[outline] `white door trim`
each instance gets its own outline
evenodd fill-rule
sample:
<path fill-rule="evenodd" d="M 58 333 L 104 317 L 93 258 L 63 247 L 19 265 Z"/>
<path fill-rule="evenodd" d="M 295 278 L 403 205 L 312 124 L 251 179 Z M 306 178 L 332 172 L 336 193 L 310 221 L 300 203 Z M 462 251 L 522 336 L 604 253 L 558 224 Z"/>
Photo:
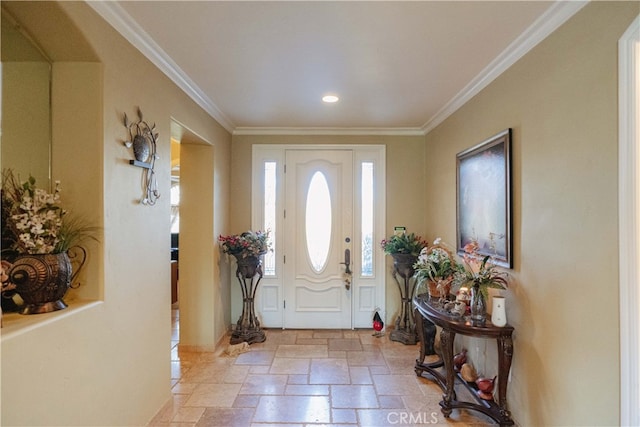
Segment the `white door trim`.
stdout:
<path fill-rule="evenodd" d="M 354 154 L 354 176 L 359 174 L 361 162 L 373 162 L 375 170 L 375 203 L 377 207 L 374 212 L 374 242 L 379 241 L 384 237 L 386 218 L 386 177 L 385 173 L 386 163 L 386 146 L 374 144 L 255 144 L 252 148 L 252 229 L 262 229 L 264 222 L 262 207 L 264 203 L 263 191 L 264 187 L 263 176 L 255 172 L 266 161 L 273 161 L 279 164 L 284 164 L 286 150 L 351 150 Z M 383 252 L 374 245 L 374 270 L 372 276 L 358 277 L 354 271 L 352 288 L 354 292 L 352 300 L 352 328 L 371 328 L 373 315 L 376 310 L 385 318 L 386 289 L 385 284 L 385 257 Z M 267 327 L 284 327 L 283 297 L 284 297 L 283 257 L 276 253 L 276 276 L 263 277 L 256 298 L 256 310 L 261 323 Z M 355 230 L 359 230 L 360 194 L 358 189 L 354 194 L 355 206 Z M 284 242 L 284 231 L 282 225 L 277 222 L 275 236 L 281 246 Z M 359 241 L 354 237 L 352 260 L 361 250 Z M 278 212 L 283 212 L 284 204 L 281 197 L 276 202 Z M 284 182 L 283 175 L 279 175 L 277 186 L 280 194 Z M 234 315 L 233 309 L 237 304 L 237 296 L 232 295 L 232 319 Z M 277 174 L 284 173 L 279 167 Z M 355 294 L 361 290 L 362 294 Z"/>
<path fill-rule="evenodd" d="M 640 225 L 638 219 L 640 215 L 640 47 L 640 16 L 638 16 L 619 41 L 619 235 L 619 252 L 620 327 L 620 421 L 622 426 L 640 425 L 640 363 L 640 293 L 639 289 L 640 277 Z"/>

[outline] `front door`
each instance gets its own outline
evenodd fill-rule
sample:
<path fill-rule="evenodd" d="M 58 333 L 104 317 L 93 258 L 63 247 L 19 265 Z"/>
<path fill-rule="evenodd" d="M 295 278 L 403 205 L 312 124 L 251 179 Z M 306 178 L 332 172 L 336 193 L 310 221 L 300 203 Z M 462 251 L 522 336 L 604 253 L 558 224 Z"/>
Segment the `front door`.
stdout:
<path fill-rule="evenodd" d="M 353 252 L 353 154 L 351 150 L 286 150 L 285 205 L 285 242 L 284 328 L 352 328 L 352 290 L 345 280 L 345 251 Z"/>

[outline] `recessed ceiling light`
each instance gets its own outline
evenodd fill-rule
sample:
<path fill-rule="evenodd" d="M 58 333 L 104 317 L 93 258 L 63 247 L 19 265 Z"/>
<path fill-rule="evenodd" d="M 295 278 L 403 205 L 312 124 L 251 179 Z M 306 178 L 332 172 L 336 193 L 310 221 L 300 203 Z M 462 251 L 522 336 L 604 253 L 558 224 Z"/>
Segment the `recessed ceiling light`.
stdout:
<path fill-rule="evenodd" d="M 322 98 L 323 102 L 328 103 L 334 103 L 338 101 L 339 99 L 337 96 L 333 95 L 327 95 Z"/>

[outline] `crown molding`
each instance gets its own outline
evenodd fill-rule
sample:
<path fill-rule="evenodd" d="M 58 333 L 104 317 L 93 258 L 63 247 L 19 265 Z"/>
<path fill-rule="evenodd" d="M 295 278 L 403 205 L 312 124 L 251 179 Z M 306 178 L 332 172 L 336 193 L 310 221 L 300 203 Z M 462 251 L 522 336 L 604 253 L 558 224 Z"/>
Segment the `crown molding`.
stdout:
<path fill-rule="evenodd" d="M 424 132 L 420 127 L 408 128 L 380 128 L 330 127 L 237 127 L 233 132 L 233 135 L 340 135 L 363 136 L 381 135 L 404 136 L 424 136 Z"/>
<path fill-rule="evenodd" d="M 115 2 L 105 1 L 86 1 L 100 16 L 174 82 L 180 88 L 229 132 L 235 135 L 424 135 L 424 131 L 420 128 L 324 128 L 314 127 L 304 128 L 282 127 L 237 127 L 211 100 L 198 86 L 146 32 L 130 16 L 122 7 Z"/>
<path fill-rule="evenodd" d="M 522 57 L 586 5 L 590 1 L 570 1 L 558 0 L 551 6 L 524 32 L 517 38 L 467 85 L 430 119 L 422 127 L 423 132 L 427 134 L 466 103 Z"/>
<path fill-rule="evenodd" d="M 146 57 L 182 90 L 229 132 L 232 133 L 235 127 L 234 123 L 228 118 L 198 86 L 171 58 L 130 16 L 117 2 L 105 1 L 87 1 L 85 2 L 119 33 Z"/>
<path fill-rule="evenodd" d="M 301 128 L 275 127 L 237 127 L 213 102 L 198 86 L 171 58 L 126 12 L 117 2 L 103 1 L 86 1 L 87 4 L 176 84 L 182 90 L 229 132 L 235 135 L 410 135 L 423 135 L 427 134 L 487 86 L 501 74 L 588 3 L 589 0 L 570 1 L 558 0 L 527 29 L 441 109 L 422 126 L 418 128 L 321 128 L 317 127 Z"/>

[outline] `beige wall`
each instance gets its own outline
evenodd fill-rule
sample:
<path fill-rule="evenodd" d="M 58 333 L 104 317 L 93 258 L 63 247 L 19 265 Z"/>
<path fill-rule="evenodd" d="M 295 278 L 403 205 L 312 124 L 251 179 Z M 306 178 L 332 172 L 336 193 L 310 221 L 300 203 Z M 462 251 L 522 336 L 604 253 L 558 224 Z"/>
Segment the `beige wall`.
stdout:
<path fill-rule="evenodd" d="M 214 186 L 215 149 L 211 145 L 191 144 L 182 142 L 181 147 L 180 241 L 180 281 L 179 294 L 180 316 L 180 349 L 187 348 L 212 351 L 220 337 L 224 335 L 230 323 L 229 314 L 230 303 L 228 282 L 220 280 L 217 244 L 212 218 L 216 216 L 213 193 L 206 190 Z"/>
<path fill-rule="evenodd" d="M 508 127 L 513 128 L 513 207 L 515 267 L 512 272 L 513 283 L 507 294 L 508 321 L 515 327 L 514 360 L 509 387 L 509 403 L 516 420 L 522 425 L 619 425 L 619 388 L 617 191 L 617 41 L 639 12 L 638 3 L 591 3 L 427 136 L 427 226 L 430 232 L 455 242 L 455 154 Z M 477 367 L 491 375 L 495 374 L 493 346 L 471 341 L 466 343 Z"/>
<path fill-rule="evenodd" d="M 78 97 L 74 109 L 68 103 L 58 112 L 57 131 L 68 136 L 67 143 L 54 150 L 54 171 L 67 185 L 66 200 L 78 209 L 89 211 L 103 229 L 100 248 L 91 252 L 94 280 L 86 287 L 97 291 L 81 297 L 97 298 L 97 303 L 56 315 L 32 319 L 34 326 L 17 331 L 6 321 L 2 339 L 2 425 L 121 425 L 145 425 L 170 396 L 170 342 L 171 338 L 169 238 L 170 130 L 172 118 L 178 121 L 215 146 L 215 184 L 204 197 L 212 201 L 213 223 L 209 230 L 210 236 L 225 232 L 229 221 L 227 207 L 231 136 L 100 18 L 84 2 L 63 2 L 58 5 L 80 29 L 99 57 L 100 64 L 89 64 L 78 73 L 83 83 L 72 88 L 68 100 Z M 122 143 L 127 134 L 121 120 L 123 112 L 133 117 L 138 105 L 149 121 L 155 122 L 160 136 L 156 169 L 161 198 L 154 207 L 140 205 L 142 169 L 129 165 L 132 154 Z M 209 306 L 217 323 L 206 338 L 210 344 L 218 340 L 229 322 L 223 284 L 218 277 L 209 277 L 207 285 L 216 289 L 216 298 Z M 73 66 L 64 71 L 66 79 L 79 69 Z M 214 259 L 216 248 L 213 252 L 206 262 Z M 67 32 L 66 26 L 58 30 L 61 34 Z"/>
<path fill-rule="evenodd" d="M 102 64 L 95 62 L 54 62 L 52 69 L 52 121 L 51 168 L 54 181 L 60 181 L 61 189 L 61 199 L 68 213 L 84 220 L 89 224 L 102 224 L 103 199 L 104 194 L 101 188 L 92 187 L 91 191 L 87 191 L 87 182 L 101 183 L 103 174 L 103 156 L 94 155 L 102 150 L 102 140 L 103 128 L 101 124 L 103 114 L 101 81 L 103 76 Z M 103 248 L 98 242 L 88 241 L 83 244 L 87 250 L 87 259 L 78 276 L 79 287 L 70 290 L 65 297 L 66 302 L 85 299 L 97 300 L 103 298 Z M 78 123 L 93 123 L 93 126 L 78 126 Z M 99 232 L 97 238 L 102 241 L 102 232 Z"/>
<path fill-rule="evenodd" d="M 284 136 L 262 135 L 234 135 L 233 140 L 231 189 L 233 196 L 231 230 L 235 232 L 241 232 L 250 228 L 251 224 L 251 171 L 252 145 L 257 144 L 341 144 L 346 145 L 367 144 L 386 145 L 386 202 L 386 234 L 391 236 L 394 226 L 406 226 L 408 231 L 423 235 L 425 231 L 425 212 L 426 201 L 418 189 L 423 187 L 426 177 L 424 162 L 424 136 L 383 136 L 291 135 Z M 394 322 L 400 308 L 400 297 L 395 283 L 391 277 L 391 260 L 387 257 L 388 271 L 386 282 L 386 321 L 389 325 Z M 232 319 L 241 312 L 241 296 L 237 284 L 232 283 Z M 384 236 L 378 236 L 380 241 Z"/>

